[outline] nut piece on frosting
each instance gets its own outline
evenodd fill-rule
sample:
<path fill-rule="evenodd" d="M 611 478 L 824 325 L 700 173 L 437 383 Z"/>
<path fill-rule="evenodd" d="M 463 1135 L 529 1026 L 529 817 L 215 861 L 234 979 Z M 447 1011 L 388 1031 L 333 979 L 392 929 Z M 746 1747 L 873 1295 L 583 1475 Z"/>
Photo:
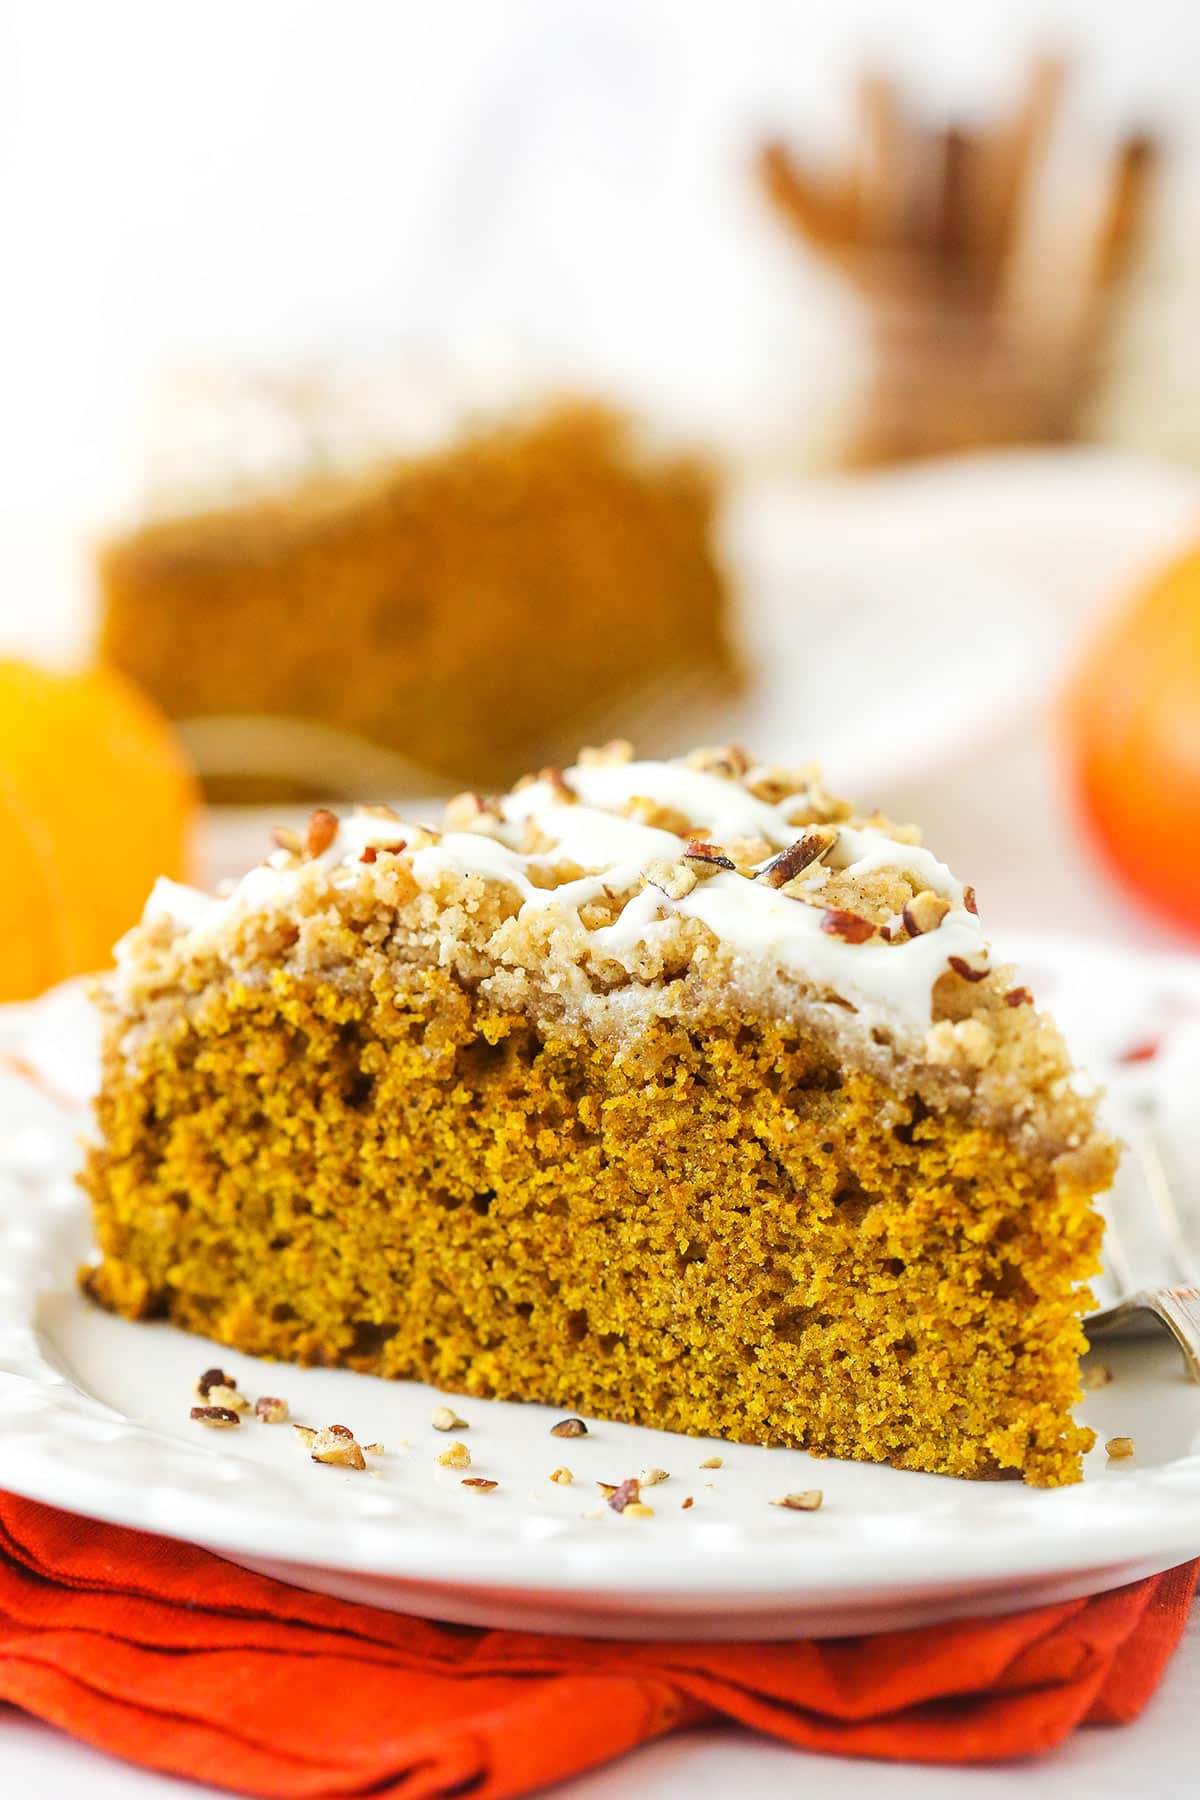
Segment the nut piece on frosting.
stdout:
<path fill-rule="evenodd" d="M 821 928 L 827 935 L 835 936 L 850 944 L 862 944 L 876 934 L 876 927 L 871 921 L 845 909 L 827 906 L 822 913 Z"/>
<path fill-rule="evenodd" d="M 575 789 L 568 781 L 560 768 L 553 766 L 546 766 L 539 771 L 536 780 L 551 788 L 560 803 L 572 804 L 578 802 L 578 795 Z"/>
<path fill-rule="evenodd" d="M 585 746 L 579 751 L 577 759 L 579 766 L 600 766 L 624 764 L 633 761 L 635 756 L 634 747 L 628 739 L 614 739 L 602 746 Z"/>
<path fill-rule="evenodd" d="M 919 891 L 904 907 L 902 914 L 904 926 L 910 937 L 916 937 L 937 929 L 952 908 L 949 900 L 930 889 Z"/>
<path fill-rule="evenodd" d="M 700 840 L 693 839 L 687 843 L 684 853 L 685 859 L 698 875 L 705 876 L 722 871 L 731 872 L 737 870 L 734 861 L 726 855 L 722 847 Z"/>
<path fill-rule="evenodd" d="M 305 850 L 310 857 L 316 858 L 323 854 L 330 846 L 338 834 L 339 822 L 337 816 L 326 808 L 317 808 L 312 813 L 308 821 L 305 838 Z"/>
<path fill-rule="evenodd" d="M 452 798 L 446 804 L 444 811 L 444 829 L 448 832 L 461 832 L 465 831 L 488 832 L 503 823 L 504 815 L 497 801 L 469 790 Z"/>
<path fill-rule="evenodd" d="M 833 828 L 823 828 L 807 834 L 776 856 L 766 867 L 759 871 L 757 878 L 769 887 L 776 889 L 783 888 L 829 852 L 837 842 L 838 834 Z"/>
<path fill-rule="evenodd" d="M 682 861 L 673 861 L 664 857 L 654 859 L 646 865 L 642 875 L 645 883 L 659 890 L 670 900 L 676 901 L 684 898 L 695 889 L 699 878 L 697 870 Z"/>
<path fill-rule="evenodd" d="M 990 971 L 990 964 L 986 953 L 978 952 L 969 957 L 965 957 L 955 954 L 948 957 L 949 968 L 962 979 L 971 983 L 981 982 Z"/>
<path fill-rule="evenodd" d="M 698 772 L 716 775 L 732 780 L 742 780 L 750 768 L 749 757 L 740 746 L 733 745 L 717 748 L 701 748 L 693 751 L 685 758 L 685 767 Z"/>

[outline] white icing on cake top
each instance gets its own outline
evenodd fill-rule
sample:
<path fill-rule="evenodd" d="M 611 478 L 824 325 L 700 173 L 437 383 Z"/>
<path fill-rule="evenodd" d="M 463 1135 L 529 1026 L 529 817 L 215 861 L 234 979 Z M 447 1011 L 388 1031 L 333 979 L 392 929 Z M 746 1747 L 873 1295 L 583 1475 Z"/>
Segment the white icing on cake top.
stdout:
<path fill-rule="evenodd" d="M 930 1023 L 933 987 L 954 956 L 980 965 L 988 950 L 979 919 L 966 905 L 965 888 L 932 853 L 869 827 L 836 826 L 837 841 L 823 862 L 856 876 L 894 867 L 951 902 L 938 929 L 893 943 L 878 935 L 854 944 L 826 929 L 820 885 L 829 878 L 819 863 L 799 877 L 800 899 L 734 870 L 708 875 L 678 901 L 640 879 L 648 863 L 679 860 L 684 847 L 679 836 L 611 811 L 642 796 L 680 813 L 715 845 L 753 836 L 782 851 L 812 828 L 787 822 L 798 796 L 774 806 L 756 798 L 737 781 L 670 761 L 585 764 L 565 771 L 568 794 L 550 781 L 537 781 L 500 801 L 501 819 L 484 819 L 479 831 L 454 831 L 410 853 L 414 878 L 426 888 L 446 873 L 505 881 L 520 895 L 522 916 L 549 910 L 570 917 L 591 900 L 634 890 L 614 922 L 591 933 L 595 948 L 623 962 L 667 930 L 674 915 L 701 920 L 739 960 L 807 984 L 857 1008 L 866 1022 L 920 1029 Z M 336 888 L 358 880 L 363 852 L 415 837 L 419 828 L 362 811 L 341 820 L 337 835 L 322 855 L 300 867 L 282 850 L 251 872 L 224 898 L 211 898 L 164 880 L 155 885 L 145 918 L 170 917 L 188 947 L 204 948 L 234 916 L 287 910 L 305 869 L 321 868 Z M 562 861 L 578 865 L 586 873 L 554 888 L 535 885 L 530 872 Z M 530 820 L 554 847 L 526 854 L 518 848 Z"/>

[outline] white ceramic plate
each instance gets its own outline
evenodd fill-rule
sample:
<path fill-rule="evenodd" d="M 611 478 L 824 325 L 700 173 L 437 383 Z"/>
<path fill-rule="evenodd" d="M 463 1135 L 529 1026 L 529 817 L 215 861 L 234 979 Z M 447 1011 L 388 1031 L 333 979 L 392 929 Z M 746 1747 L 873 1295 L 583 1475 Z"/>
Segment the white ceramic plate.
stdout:
<path fill-rule="evenodd" d="M 131 1325 L 96 1310 L 78 1296 L 72 1277 L 89 1244 L 86 1214 L 70 1178 L 93 1065 L 89 1016 L 79 988 L 66 988 L 32 1006 L 0 1010 L 0 1409 L 4 1487 L 84 1513 L 211 1546 L 231 1558 L 319 1589 L 455 1621 L 618 1636 L 790 1637 L 902 1626 L 1099 1591 L 1200 1553 L 1200 1388 L 1186 1384 L 1178 1355 L 1163 1338 L 1104 1346 L 1114 1382 L 1087 1395 L 1083 1414 L 1100 1436 L 1133 1435 L 1137 1456 L 1111 1465 L 1098 1447 L 1079 1486 L 1046 1494 L 1010 1484 L 976 1484 L 594 1422 L 586 1439 L 553 1439 L 546 1408 L 463 1400 L 473 1473 L 498 1480 L 496 1492 L 478 1495 L 434 1460 L 447 1441 L 430 1427 L 431 1389 L 344 1373 L 261 1364 L 161 1325 Z M 1038 937 L 1012 945 L 1041 996 L 1056 1008 L 1092 1071 L 1113 1083 L 1113 1112 L 1154 1099 L 1186 1162 L 1199 1057 L 1200 965 L 1188 958 L 1136 956 L 1105 946 Z M 188 1420 L 193 1377 L 215 1361 L 232 1370 L 246 1393 L 281 1393 L 307 1423 L 347 1422 L 362 1441 L 383 1440 L 376 1477 L 313 1465 L 288 1428 L 249 1423 L 230 1433 L 210 1433 Z M 629 1521 L 597 1506 L 596 1480 L 616 1482 L 651 1465 L 670 1470 L 670 1480 L 647 1491 L 655 1517 Z M 819 1485 L 826 1499 L 819 1513 L 773 1509 L 770 1498 Z M 1122 1062 L 1129 1050 L 1166 1036 L 1155 1059 Z M 569 1488 L 547 1478 L 563 1462 L 576 1474 Z"/>
<path fill-rule="evenodd" d="M 873 789 L 941 767 L 1028 714 L 1056 689 L 1075 642 L 1101 607 L 1124 597 L 1147 572 L 1195 536 L 1200 490 L 1195 476 L 1106 450 L 1003 450 L 810 480 L 757 478 L 735 484 L 722 523 L 722 548 L 737 588 L 736 623 L 752 676 L 746 695 L 719 713 L 688 720 L 677 749 L 698 742 L 743 742 L 766 761 L 794 762 L 798 744 L 821 758 L 834 789 L 869 801 Z M 886 645 L 885 654 L 863 655 L 869 644 Z"/>

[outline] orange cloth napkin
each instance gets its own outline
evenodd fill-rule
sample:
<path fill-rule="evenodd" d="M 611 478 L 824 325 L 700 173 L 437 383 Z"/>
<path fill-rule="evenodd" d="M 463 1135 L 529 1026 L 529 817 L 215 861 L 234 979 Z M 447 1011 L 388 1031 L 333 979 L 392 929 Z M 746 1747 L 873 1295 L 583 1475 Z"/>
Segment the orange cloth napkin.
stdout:
<path fill-rule="evenodd" d="M 857 1639 L 751 1645 L 614 1643 L 447 1626 L 321 1597 L 250 1573 L 194 1547 L 86 1520 L 12 1496 L 0 1494 L 0 1698 L 130 1761 L 248 1794 L 296 1800 L 371 1794 L 415 1800 L 468 1793 L 478 1800 L 528 1794 L 680 1727 L 731 1720 L 801 1747 L 866 1757 L 950 1763 L 1015 1757 L 1049 1749 L 1079 1725 L 1126 1723 L 1145 1706 L 1182 1631 L 1200 1563 L 1103 1595 L 1006 1617 Z"/>

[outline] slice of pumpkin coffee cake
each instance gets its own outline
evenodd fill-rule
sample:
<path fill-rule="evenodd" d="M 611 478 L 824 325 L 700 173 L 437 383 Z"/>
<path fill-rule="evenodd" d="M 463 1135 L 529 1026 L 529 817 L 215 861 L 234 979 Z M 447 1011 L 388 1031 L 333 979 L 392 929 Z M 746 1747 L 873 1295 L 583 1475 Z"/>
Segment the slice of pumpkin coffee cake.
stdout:
<path fill-rule="evenodd" d="M 1115 1156 L 1053 1023 L 990 953 L 970 892 L 907 831 L 830 799 L 813 769 L 767 770 L 733 750 L 647 764 L 616 744 L 521 784 L 501 801 L 460 796 L 438 832 L 372 808 L 341 819 L 323 811 L 220 900 L 160 882 L 103 995 L 107 1030 L 97 1138 L 86 1169 L 101 1255 L 84 1279 L 98 1301 L 130 1317 L 161 1317 L 251 1353 L 426 1379 L 452 1391 L 541 1401 L 603 1416 L 964 1476 L 1017 1475 L 1042 1486 L 1075 1480 L 1091 1434 L 1073 1424 L 1086 1289 L 1101 1236 L 1091 1197 L 1110 1180 Z"/>

